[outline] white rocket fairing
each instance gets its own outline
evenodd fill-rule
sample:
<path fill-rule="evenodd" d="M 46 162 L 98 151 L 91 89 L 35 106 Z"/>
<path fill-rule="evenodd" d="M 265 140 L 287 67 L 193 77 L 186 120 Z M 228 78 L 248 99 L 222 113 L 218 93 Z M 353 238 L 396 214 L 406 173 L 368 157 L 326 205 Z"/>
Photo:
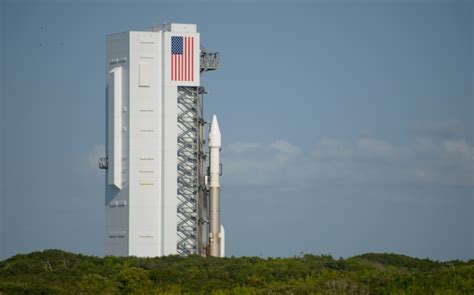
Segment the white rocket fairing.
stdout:
<path fill-rule="evenodd" d="M 209 209 L 210 215 L 209 244 L 210 250 L 209 252 L 210 256 L 221 257 L 224 251 L 220 249 L 225 245 L 221 244 L 221 235 L 220 231 L 221 227 L 220 220 L 220 153 L 222 145 L 221 142 L 221 135 L 217 119 L 218 118 L 214 115 L 211 123 L 209 135 L 209 153 L 210 157 L 209 164 L 209 201 L 210 205 Z"/>
<path fill-rule="evenodd" d="M 225 230 L 223 225 L 221 223 L 220 230 L 220 257 L 225 257 Z"/>

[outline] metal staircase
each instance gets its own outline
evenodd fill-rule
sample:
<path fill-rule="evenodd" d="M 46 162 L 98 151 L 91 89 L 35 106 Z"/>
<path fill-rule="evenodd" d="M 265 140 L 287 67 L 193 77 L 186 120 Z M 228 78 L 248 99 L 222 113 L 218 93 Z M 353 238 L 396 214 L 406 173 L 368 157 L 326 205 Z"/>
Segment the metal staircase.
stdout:
<path fill-rule="evenodd" d="M 178 90 L 177 104 L 178 108 L 178 136 L 177 140 L 178 148 L 177 154 L 178 160 L 177 221 L 177 229 L 178 237 L 177 248 L 178 254 L 185 255 L 196 254 L 207 255 L 208 225 L 208 197 L 205 179 L 207 169 L 206 160 L 207 154 L 205 150 L 204 129 L 206 123 L 203 118 L 203 96 L 206 92 L 203 87 L 188 87 L 180 86 Z M 200 67 L 201 72 L 216 70 L 219 65 L 219 53 L 209 53 L 201 46 Z"/>

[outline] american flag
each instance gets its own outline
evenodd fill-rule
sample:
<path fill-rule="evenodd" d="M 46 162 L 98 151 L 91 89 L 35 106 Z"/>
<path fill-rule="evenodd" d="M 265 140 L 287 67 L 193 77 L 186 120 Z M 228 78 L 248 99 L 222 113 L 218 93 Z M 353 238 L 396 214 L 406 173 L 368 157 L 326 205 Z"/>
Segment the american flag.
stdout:
<path fill-rule="evenodd" d="M 194 81 L 194 37 L 171 36 L 171 81 Z"/>

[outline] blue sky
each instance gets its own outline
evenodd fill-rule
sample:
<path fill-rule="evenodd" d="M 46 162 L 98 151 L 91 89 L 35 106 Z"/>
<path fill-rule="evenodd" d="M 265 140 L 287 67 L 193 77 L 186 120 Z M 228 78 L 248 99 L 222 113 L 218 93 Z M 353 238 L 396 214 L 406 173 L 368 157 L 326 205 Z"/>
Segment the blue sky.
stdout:
<path fill-rule="evenodd" d="M 223 159 L 222 220 L 226 227 L 227 253 L 233 255 L 292 256 L 301 253 L 325 253 L 344 257 L 367 252 L 393 252 L 436 259 L 474 259 L 474 111 L 473 92 L 474 4 L 470 1 L 376 1 L 256 2 L 140 2 L 38 1 L 1 1 L 0 6 L 1 189 L 2 213 L 2 257 L 45 248 L 57 248 L 94 255 L 103 255 L 104 172 L 97 169 L 96 159 L 104 154 L 105 130 L 104 85 L 105 36 L 110 33 L 142 29 L 165 22 L 197 23 L 204 47 L 221 52 L 221 68 L 216 72 L 206 73 L 203 82 L 209 92 L 206 98 L 206 118 L 217 113 L 223 136 Z"/>

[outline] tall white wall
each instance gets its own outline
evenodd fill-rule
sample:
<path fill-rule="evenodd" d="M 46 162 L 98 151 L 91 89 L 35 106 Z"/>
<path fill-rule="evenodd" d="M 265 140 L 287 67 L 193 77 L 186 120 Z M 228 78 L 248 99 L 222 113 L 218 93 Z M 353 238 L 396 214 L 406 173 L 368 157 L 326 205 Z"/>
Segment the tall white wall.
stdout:
<path fill-rule="evenodd" d="M 163 205 L 161 188 L 162 146 L 161 129 L 162 105 L 162 87 L 161 56 L 161 32 L 130 32 L 130 130 L 130 163 L 129 167 L 130 179 L 129 240 L 129 255 L 142 256 L 158 256 L 163 255 L 162 240 L 163 233 L 161 213 Z"/>
<path fill-rule="evenodd" d="M 105 223 L 105 255 L 127 256 L 129 252 L 129 244 L 128 240 L 129 230 L 129 180 L 128 169 L 129 157 L 128 153 L 129 139 L 128 127 L 129 119 L 129 32 L 108 36 L 106 50 L 106 80 L 109 84 L 118 68 L 120 69 L 121 77 L 121 85 L 107 85 L 107 104 L 106 127 L 107 131 L 106 152 L 109 159 L 109 168 L 107 171 L 105 211 L 106 216 Z M 113 89 L 120 86 L 121 94 L 120 104 L 121 113 L 117 114 L 114 109 L 119 101 L 115 100 Z M 116 122 L 121 122 L 120 131 L 120 140 L 115 140 L 116 130 Z M 121 183 L 118 183 L 119 187 L 114 184 L 114 173 L 120 173 Z M 121 166 L 120 171 L 114 171 L 116 166 Z M 116 156 L 117 150 L 120 150 L 120 155 Z M 120 115 L 120 119 L 115 117 Z"/>

